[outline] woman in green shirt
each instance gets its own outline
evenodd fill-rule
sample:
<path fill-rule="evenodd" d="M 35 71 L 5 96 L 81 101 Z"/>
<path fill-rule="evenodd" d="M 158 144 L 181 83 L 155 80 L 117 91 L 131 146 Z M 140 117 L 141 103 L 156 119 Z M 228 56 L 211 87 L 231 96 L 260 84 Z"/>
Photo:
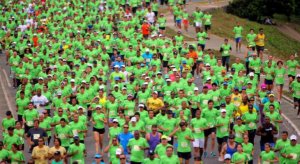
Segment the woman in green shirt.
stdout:
<path fill-rule="evenodd" d="M 244 150 L 243 149 L 242 144 L 237 144 L 237 152 L 234 153 L 232 157 L 232 162 L 236 164 L 244 164 L 248 163 L 248 157 L 246 153 L 242 151 Z"/>
<path fill-rule="evenodd" d="M 278 162 L 278 156 L 277 158 L 275 152 L 271 150 L 271 147 L 269 143 L 266 143 L 265 146 L 265 151 L 263 151 L 260 153 L 259 162 L 260 163 L 264 163 L 262 164 L 266 163 L 271 164 Z"/>
<path fill-rule="evenodd" d="M 103 111 L 104 110 L 99 107 L 96 107 L 96 111 L 92 116 L 92 121 L 94 125 L 93 128 L 94 137 L 95 141 L 95 145 L 96 153 L 100 153 L 99 148 L 100 145 L 100 150 L 102 150 L 103 146 L 103 141 L 105 130 L 105 125 L 107 122 L 106 116 L 104 115 Z"/>
<path fill-rule="evenodd" d="M 248 164 L 253 164 L 253 163 L 254 147 L 252 143 L 249 142 L 249 139 L 248 135 L 244 135 L 242 146 L 243 146 L 243 152 L 246 153 L 249 161 L 248 160 Z"/>
<path fill-rule="evenodd" d="M 283 66 L 283 61 L 278 61 L 277 63 L 277 67 L 274 72 L 275 80 L 275 84 L 277 85 L 278 97 L 278 101 L 281 101 L 283 88 L 284 82 L 285 84 L 285 78 L 284 80 L 285 74 L 286 72 L 284 67 Z"/>

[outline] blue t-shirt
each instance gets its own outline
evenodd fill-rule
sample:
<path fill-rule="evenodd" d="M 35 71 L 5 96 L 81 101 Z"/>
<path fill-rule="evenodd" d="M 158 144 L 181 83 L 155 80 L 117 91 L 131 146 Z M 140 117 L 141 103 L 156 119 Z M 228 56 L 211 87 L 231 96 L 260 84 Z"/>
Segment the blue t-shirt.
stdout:
<path fill-rule="evenodd" d="M 120 143 L 124 150 L 124 154 L 127 155 L 128 153 L 127 149 L 127 145 L 130 139 L 134 137 L 132 133 L 128 132 L 129 133 L 124 134 L 126 133 L 121 133 L 118 135 L 118 139 Z"/>

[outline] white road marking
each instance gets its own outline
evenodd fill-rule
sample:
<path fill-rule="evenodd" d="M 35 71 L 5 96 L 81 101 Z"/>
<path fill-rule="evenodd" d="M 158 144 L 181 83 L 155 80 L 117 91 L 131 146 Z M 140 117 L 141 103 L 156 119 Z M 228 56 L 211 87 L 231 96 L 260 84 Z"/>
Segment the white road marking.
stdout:
<path fill-rule="evenodd" d="M 4 78 L 0 78 L 0 81 L 1 87 L 3 91 L 5 99 L 7 103 L 7 105 L 10 111 L 11 111 L 15 118 L 16 118 L 17 115 L 16 114 L 15 110 L 13 110 L 13 107 L 12 107 L 10 99 L 8 98 L 8 94 L 2 80 Z"/>
<path fill-rule="evenodd" d="M 6 72 L 3 68 L 2 70 L 3 72 L 6 80 L 9 87 L 13 87 L 12 86 L 10 82 Z"/>

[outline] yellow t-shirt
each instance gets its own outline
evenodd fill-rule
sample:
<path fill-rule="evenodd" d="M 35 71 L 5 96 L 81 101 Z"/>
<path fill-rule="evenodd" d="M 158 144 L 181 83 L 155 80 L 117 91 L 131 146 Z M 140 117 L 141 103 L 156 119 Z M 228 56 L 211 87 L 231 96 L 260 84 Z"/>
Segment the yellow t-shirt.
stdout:
<path fill-rule="evenodd" d="M 249 111 L 248 106 L 248 104 L 244 105 L 242 102 L 241 105 L 239 107 L 238 112 L 240 115 L 240 116 L 244 114 Z"/>
<path fill-rule="evenodd" d="M 257 34 L 256 45 L 259 46 L 264 46 L 265 44 L 264 39 L 265 41 L 265 35 L 263 34 Z"/>
<path fill-rule="evenodd" d="M 48 164 L 48 159 L 45 158 L 48 157 L 49 149 L 49 147 L 44 145 L 41 149 L 39 146 L 34 147 L 32 152 L 32 156 L 37 157 L 39 157 L 39 159 L 34 160 L 35 164 Z"/>
<path fill-rule="evenodd" d="M 66 153 L 66 149 L 64 147 L 60 146 L 58 149 L 53 146 L 53 148 L 52 146 L 49 150 L 49 154 L 54 155 L 55 152 L 58 151 L 59 151 L 61 155 L 67 154 Z"/>
<path fill-rule="evenodd" d="M 239 107 L 240 106 L 242 101 L 242 97 L 241 94 L 235 95 L 236 94 L 232 94 L 231 97 L 231 102 L 237 107 Z"/>
<path fill-rule="evenodd" d="M 151 97 L 151 99 L 150 97 L 147 101 L 148 108 L 152 110 L 156 111 L 162 107 L 164 106 L 164 104 L 162 100 L 158 98 L 155 99 Z"/>

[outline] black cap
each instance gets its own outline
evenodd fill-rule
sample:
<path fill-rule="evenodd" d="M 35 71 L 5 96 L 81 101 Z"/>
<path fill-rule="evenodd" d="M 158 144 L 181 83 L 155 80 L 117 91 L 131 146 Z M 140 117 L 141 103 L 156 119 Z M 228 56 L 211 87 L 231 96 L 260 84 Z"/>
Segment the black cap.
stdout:
<path fill-rule="evenodd" d="M 232 134 L 230 134 L 229 137 L 229 139 L 234 139 L 236 137 Z"/>
<path fill-rule="evenodd" d="M 60 151 L 57 151 L 53 154 L 56 155 L 60 155 L 61 154 Z"/>
<path fill-rule="evenodd" d="M 225 103 L 221 103 L 220 105 L 221 107 L 225 107 L 227 105 Z"/>
<path fill-rule="evenodd" d="M 168 111 L 165 113 L 169 114 L 173 114 L 174 113 L 170 110 L 166 110 Z"/>
<path fill-rule="evenodd" d="M 154 155 L 154 151 L 152 150 L 150 150 L 149 153 L 149 155 Z"/>

